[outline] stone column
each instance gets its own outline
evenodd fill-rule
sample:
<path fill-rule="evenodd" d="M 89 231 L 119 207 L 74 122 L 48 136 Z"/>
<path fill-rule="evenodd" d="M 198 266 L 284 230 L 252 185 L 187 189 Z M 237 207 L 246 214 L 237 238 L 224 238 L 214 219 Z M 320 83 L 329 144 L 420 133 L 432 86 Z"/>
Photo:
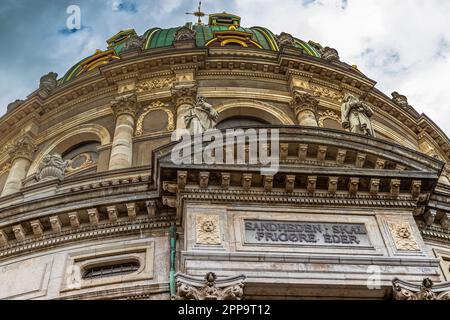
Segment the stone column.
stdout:
<path fill-rule="evenodd" d="M 191 107 L 195 106 L 197 97 L 198 89 L 198 84 L 194 81 L 190 81 L 188 82 L 179 82 L 175 83 L 172 89 L 172 98 L 176 108 L 177 119 L 176 120 L 176 129 L 181 130 L 186 129 L 185 118 L 188 112 Z M 177 138 L 180 138 L 178 131 L 177 133 Z"/>
<path fill-rule="evenodd" d="M 1 196 L 5 196 L 13 194 L 19 192 L 22 187 L 22 180 L 27 176 L 28 170 L 31 164 L 33 153 L 35 152 L 36 148 L 35 144 L 29 136 L 24 136 L 26 137 L 20 139 L 10 150 L 10 154 L 12 165 L 7 179 L 3 190 Z"/>
<path fill-rule="evenodd" d="M 317 107 L 319 103 L 319 99 L 317 95 L 315 95 L 305 92 L 295 90 L 293 94 L 292 106 L 294 110 L 299 125 L 303 126 L 307 126 L 318 127 L 317 116 L 316 117 L 317 111 Z"/>
<path fill-rule="evenodd" d="M 109 170 L 115 170 L 128 168 L 132 166 L 133 138 L 135 127 L 135 122 L 138 106 L 136 93 L 129 94 L 120 96 L 110 103 L 116 118 L 116 124 L 109 165 Z"/>

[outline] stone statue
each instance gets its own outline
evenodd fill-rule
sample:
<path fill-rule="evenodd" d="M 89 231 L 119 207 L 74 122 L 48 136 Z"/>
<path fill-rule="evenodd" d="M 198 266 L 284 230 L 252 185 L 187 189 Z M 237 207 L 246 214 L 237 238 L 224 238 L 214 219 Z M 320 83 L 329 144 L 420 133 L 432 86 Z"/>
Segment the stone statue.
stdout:
<path fill-rule="evenodd" d="M 397 92 L 393 92 L 392 95 L 392 101 L 403 108 L 407 109 L 407 108 L 411 106 L 409 105 L 407 97 L 404 95 L 402 95 Z"/>
<path fill-rule="evenodd" d="M 329 62 L 340 61 L 340 59 L 338 51 L 336 49 L 328 47 L 327 47 L 320 49 L 320 52 L 322 56 L 322 58 Z"/>
<path fill-rule="evenodd" d="M 295 45 L 294 37 L 292 35 L 282 32 L 277 38 L 278 45 L 281 47 L 282 46 L 294 47 Z"/>
<path fill-rule="evenodd" d="M 45 89 L 49 91 L 50 91 L 54 90 L 57 86 L 57 80 L 58 74 L 53 72 L 51 72 L 41 77 L 40 82 L 40 89 Z"/>
<path fill-rule="evenodd" d="M 190 132 L 192 134 L 198 134 L 215 127 L 218 119 L 218 114 L 211 105 L 206 102 L 204 97 L 198 95 L 196 105 L 190 108 L 185 118 L 185 123 L 186 127 Z"/>
<path fill-rule="evenodd" d="M 344 129 L 349 129 L 350 132 L 375 137 L 375 134 L 372 126 L 371 119 L 373 112 L 371 108 L 366 104 L 354 96 L 348 93 L 344 99 L 344 103 L 342 106 L 342 125 Z"/>
<path fill-rule="evenodd" d="M 60 155 L 56 154 L 51 155 L 49 154 L 44 157 L 40 165 L 36 174 L 36 181 L 46 181 L 54 179 L 63 180 L 68 166 L 69 165 L 68 161 L 64 161 Z"/>

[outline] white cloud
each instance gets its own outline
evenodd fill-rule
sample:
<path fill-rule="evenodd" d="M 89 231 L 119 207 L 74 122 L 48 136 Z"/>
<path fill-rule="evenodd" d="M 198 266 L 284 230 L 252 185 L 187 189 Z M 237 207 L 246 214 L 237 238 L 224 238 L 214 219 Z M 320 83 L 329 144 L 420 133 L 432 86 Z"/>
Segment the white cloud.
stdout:
<path fill-rule="evenodd" d="M 250 25 L 262 24 L 278 33 L 282 31 L 289 32 L 304 40 L 313 40 L 338 49 L 342 60 L 350 64 L 357 64 L 361 71 L 378 83 L 377 87 L 388 95 L 393 91 L 398 91 L 408 96 L 410 104 L 420 112 L 424 112 L 446 132 L 450 134 L 450 91 L 447 87 L 450 83 L 450 57 L 449 53 L 450 33 L 450 0 L 411 0 L 405 1 L 383 0 L 349 0 L 344 11 L 340 0 L 322 0 L 311 3 L 305 7 L 299 0 L 285 0 L 279 5 L 273 1 L 265 0 L 236 1 L 237 10 L 243 18 L 243 24 Z"/>

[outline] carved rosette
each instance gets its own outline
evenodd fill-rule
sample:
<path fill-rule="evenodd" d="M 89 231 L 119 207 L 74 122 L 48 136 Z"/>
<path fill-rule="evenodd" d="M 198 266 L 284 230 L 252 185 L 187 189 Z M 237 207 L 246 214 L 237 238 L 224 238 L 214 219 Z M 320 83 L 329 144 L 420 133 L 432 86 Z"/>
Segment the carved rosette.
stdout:
<path fill-rule="evenodd" d="M 215 215 L 198 215 L 196 218 L 196 226 L 197 240 L 197 244 L 210 245 L 221 245 L 220 232 L 219 216 Z"/>
<path fill-rule="evenodd" d="M 245 275 L 227 278 L 219 280 L 215 273 L 209 272 L 203 280 L 187 275 L 179 273 L 175 276 L 176 278 L 177 291 L 176 295 L 172 297 L 172 300 L 242 300 L 243 294 Z"/>
<path fill-rule="evenodd" d="M 293 95 L 293 99 L 291 103 L 291 105 L 293 108 L 297 118 L 302 111 L 308 110 L 316 114 L 318 103 L 319 105 L 319 95 L 317 94 L 313 94 L 296 90 Z"/>
<path fill-rule="evenodd" d="M 420 248 L 412 232 L 411 225 L 407 222 L 389 222 L 388 225 L 397 250 L 402 251 L 419 251 Z"/>
<path fill-rule="evenodd" d="M 195 82 L 185 84 L 183 83 L 175 83 L 172 88 L 171 91 L 173 101 L 177 108 L 182 105 L 185 104 L 191 105 L 195 105 L 197 99 L 198 89 L 198 84 Z"/>
<path fill-rule="evenodd" d="M 295 45 L 294 37 L 290 34 L 282 32 L 277 38 L 278 45 L 281 47 L 282 46 L 294 47 Z"/>
<path fill-rule="evenodd" d="M 8 152 L 12 162 L 17 159 L 20 158 L 24 158 L 30 161 L 31 163 L 33 155 L 37 148 L 30 136 L 26 136 L 20 139 L 9 148 Z"/>
<path fill-rule="evenodd" d="M 333 48 L 327 47 L 326 47 L 320 50 L 320 52 L 323 59 L 329 62 L 333 62 L 341 60 L 340 59 L 339 54 L 337 50 Z"/>
<path fill-rule="evenodd" d="M 114 113 L 116 118 L 122 115 L 126 114 L 130 115 L 134 118 L 136 118 L 138 107 L 137 94 L 135 93 L 130 93 L 132 94 L 123 95 L 118 97 L 114 100 L 111 103 L 111 108 Z"/>
<path fill-rule="evenodd" d="M 60 155 L 56 154 L 52 155 L 46 155 L 43 159 L 37 171 L 36 176 L 37 181 L 46 181 L 54 179 L 63 180 L 67 169 L 69 164 L 68 161 L 64 161 Z"/>
<path fill-rule="evenodd" d="M 397 279 L 393 280 L 393 295 L 395 300 L 450 300 L 450 282 L 435 285 L 431 279 L 427 278 L 423 280 L 422 285 L 413 284 L 408 282 Z"/>
<path fill-rule="evenodd" d="M 195 30 L 193 30 L 185 26 L 181 27 L 183 28 L 178 29 L 174 37 L 175 41 L 184 41 L 195 40 L 196 36 L 196 34 Z"/>

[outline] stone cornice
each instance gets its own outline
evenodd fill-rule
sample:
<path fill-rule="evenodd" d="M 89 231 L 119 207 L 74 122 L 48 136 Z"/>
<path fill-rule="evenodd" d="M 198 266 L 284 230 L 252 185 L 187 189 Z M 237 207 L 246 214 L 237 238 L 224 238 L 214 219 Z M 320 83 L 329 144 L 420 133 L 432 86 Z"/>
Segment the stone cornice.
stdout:
<path fill-rule="evenodd" d="M 17 256 L 30 253 L 36 251 L 53 248 L 75 242 L 86 241 L 99 238 L 100 237 L 105 239 L 118 236 L 139 234 L 145 231 L 166 228 L 170 227 L 175 221 L 173 216 L 160 216 L 162 217 L 148 218 L 136 220 L 119 221 L 114 223 L 102 224 L 95 226 L 86 226 L 65 230 L 59 233 L 47 233 L 38 238 L 29 238 L 24 241 L 14 242 L 5 246 L 0 248 L 0 260 L 12 256 Z"/>

